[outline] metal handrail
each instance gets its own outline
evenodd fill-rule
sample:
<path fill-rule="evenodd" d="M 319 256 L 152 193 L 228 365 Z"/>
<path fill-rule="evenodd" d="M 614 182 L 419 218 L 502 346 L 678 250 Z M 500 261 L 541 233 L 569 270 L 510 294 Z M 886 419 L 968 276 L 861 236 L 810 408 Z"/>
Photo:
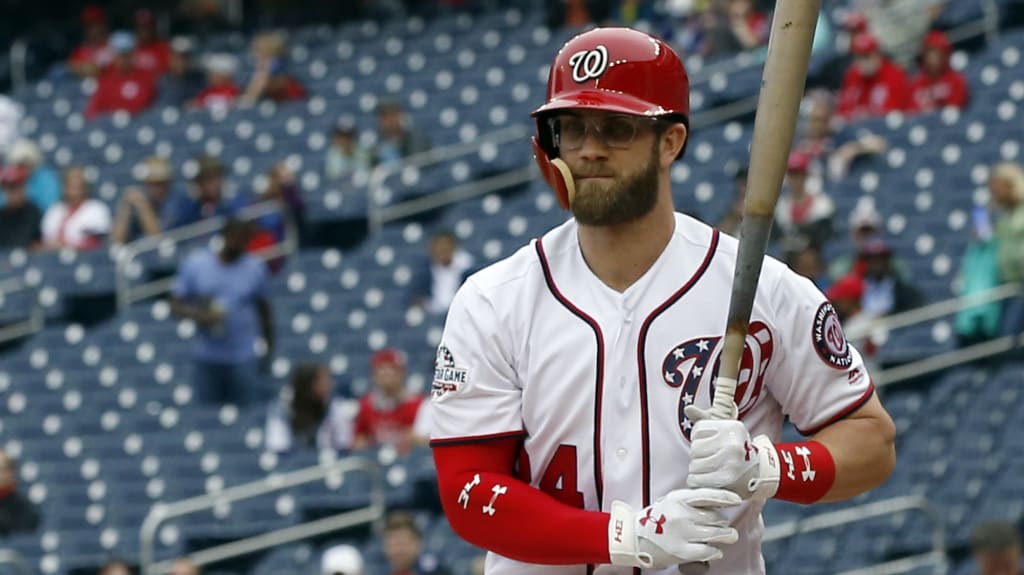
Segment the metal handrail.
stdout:
<path fill-rule="evenodd" d="M 199 551 L 189 557 L 200 566 L 247 554 L 273 546 L 277 546 L 357 525 L 379 521 L 385 512 L 385 496 L 380 469 L 371 459 L 353 456 L 336 460 L 328 464 L 317 465 L 282 474 L 272 474 L 262 479 L 240 485 L 215 493 L 193 497 L 175 502 L 154 504 L 140 526 L 140 558 L 141 572 L 145 575 L 165 575 L 170 572 L 172 561 L 155 562 L 155 542 L 158 529 L 165 522 L 174 518 L 210 509 L 223 504 L 260 496 L 323 479 L 336 474 L 360 470 L 368 472 L 372 477 L 369 506 L 364 507 L 306 523 L 284 528 Z"/>
<path fill-rule="evenodd" d="M 873 502 L 777 524 L 764 529 L 762 541 L 767 542 L 785 539 L 800 534 L 837 527 L 862 520 L 909 511 L 923 511 L 933 523 L 932 536 L 932 550 L 928 553 L 898 560 L 913 565 L 905 571 L 920 565 L 911 560 L 922 560 L 926 555 L 933 563 L 944 573 L 947 568 L 947 561 L 945 556 L 946 542 L 945 525 L 939 512 L 922 496 L 902 496 Z M 885 573 L 901 573 L 905 570 L 889 571 L 870 571 L 881 566 L 847 572 L 843 575 L 881 575 Z"/>
<path fill-rule="evenodd" d="M 904 364 L 882 371 L 872 378 L 876 387 L 882 387 L 904 381 L 914 379 L 926 374 L 938 372 L 974 361 L 999 355 L 1024 346 L 1024 334 L 1003 336 L 999 338 L 950 351 L 940 355 L 926 358 Z"/>
<path fill-rule="evenodd" d="M 136 301 L 162 294 L 170 290 L 173 284 L 173 278 L 166 278 L 139 285 L 133 285 L 128 272 L 129 267 L 140 254 L 157 250 L 169 241 L 174 244 L 208 235 L 223 228 L 227 220 L 224 216 L 216 216 L 185 226 L 179 227 L 157 235 L 144 237 L 119 247 L 116 257 L 115 279 L 117 304 L 119 311 L 123 311 Z M 234 217 L 241 220 L 250 221 L 269 214 L 279 213 L 284 216 L 285 226 L 285 236 L 282 242 L 268 248 L 255 253 L 266 259 L 294 254 L 298 247 L 298 233 L 295 223 L 281 204 L 274 201 L 266 201 L 241 209 Z"/>
<path fill-rule="evenodd" d="M 32 575 L 32 570 L 28 563 L 20 553 L 11 549 L 0 549 L 0 564 L 12 565 L 17 572 L 21 575 Z"/>
<path fill-rule="evenodd" d="M 379 199 L 382 194 L 384 183 L 390 176 L 410 168 L 420 168 L 448 161 L 478 152 L 480 145 L 486 143 L 501 144 L 514 141 L 521 141 L 529 135 L 529 130 L 525 125 L 515 124 L 483 135 L 471 142 L 438 147 L 406 157 L 402 161 L 379 165 L 371 171 L 367 187 L 369 199 L 367 217 L 371 232 L 379 231 L 384 222 L 384 214 L 387 207 L 382 205 Z"/>
<path fill-rule="evenodd" d="M 10 75 L 11 79 L 12 92 L 20 92 L 25 86 L 27 82 L 27 63 L 28 47 L 25 39 L 18 39 L 13 42 L 9 50 Z"/>
<path fill-rule="evenodd" d="M 846 334 L 849 338 L 855 340 L 867 337 L 879 331 L 888 331 L 915 325 L 956 313 L 965 309 L 1014 297 L 1024 294 L 1024 290 L 1020 284 L 1005 284 L 974 293 L 951 298 L 895 314 L 874 319 L 870 322 L 860 326 L 856 326 Z"/>
<path fill-rule="evenodd" d="M 43 329 L 45 322 L 45 311 L 39 301 L 39 297 L 33 297 L 28 317 L 22 320 L 0 328 L 0 343 L 10 341 L 39 332 Z M 0 281 L 0 297 L 6 300 L 9 295 L 23 291 L 36 289 L 38 286 L 22 277 L 12 277 Z"/>

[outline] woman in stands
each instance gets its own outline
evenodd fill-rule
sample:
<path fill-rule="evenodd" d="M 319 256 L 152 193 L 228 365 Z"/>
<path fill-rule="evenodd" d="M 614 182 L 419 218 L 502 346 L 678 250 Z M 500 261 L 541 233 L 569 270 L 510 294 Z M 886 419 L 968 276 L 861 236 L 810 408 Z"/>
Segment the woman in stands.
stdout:
<path fill-rule="evenodd" d="M 307 363 L 295 366 L 292 372 L 290 385 L 284 392 L 280 401 L 272 405 L 269 411 L 265 434 L 267 450 L 278 452 L 313 448 L 342 451 L 350 449 L 353 441 L 354 417 L 357 407 L 354 402 L 333 397 L 334 381 L 328 369 L 323 365 Z"/>
<path fill-rule="evenodd" d="M 45 212 L 42 222 L 42 232 L 44 247 L 57 249 L 68 248 L 79 250 L 87 250 L 99 247 L 111 230 L 112 219 L 109 207 L 102 202 L 90 197 L 90 192 L 84 169 L 80 167 L 72 167 L 65 170 L 62 201 L 52 205 Z"/>

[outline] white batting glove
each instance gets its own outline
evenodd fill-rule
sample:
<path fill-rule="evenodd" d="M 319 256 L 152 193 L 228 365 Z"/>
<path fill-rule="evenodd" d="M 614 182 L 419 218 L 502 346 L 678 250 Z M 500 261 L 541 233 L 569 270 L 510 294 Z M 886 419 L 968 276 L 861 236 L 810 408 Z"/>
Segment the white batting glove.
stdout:
<path fill-rule="evenodd" d="M 609 549 L 611 560 L 614 565 L 652 569 L 660 569 L 683 563 L 712 561 L 723 557 L 719 545 L 735 543 L 739 533 L 729 525 L 729 520 L 718 510 L 740 504 L 742 500 L 735 494 L 721 489 L 679 489 L 671 492 L 637 514 L 628 504 L 618 501 L 612 503 L 609 531 Z"/>
<path fill-rule="evenodd" d="M 779 455 L 771 440 L 763 434 L 752 439 L 745 425 L 736 419 L 711 419 L 709 411 L 690 405 L 685 408 L 684 413 L 694 424 L 691 433 L 690 465 L 687 486 L 694 488 L 715 488 L 729 490 L 744 499 L 766 500 L 774 496 L 778 488 L 780 475 Z"/>

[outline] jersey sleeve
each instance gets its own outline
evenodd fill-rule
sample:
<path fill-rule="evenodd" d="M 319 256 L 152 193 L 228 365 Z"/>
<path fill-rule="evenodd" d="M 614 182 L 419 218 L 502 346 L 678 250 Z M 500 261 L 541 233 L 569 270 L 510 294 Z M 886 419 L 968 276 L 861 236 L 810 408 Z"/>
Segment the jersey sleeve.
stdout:
<path fill-rule="evenodd" d="M 767 385 L 794 426 L 804 435 L 811 435 L 855 411 L 869 400 L 875 390 L 860 353 L 846 339 L 834 307 L 812 283 L 785 268 L 771 296 L 775 327 L 781 342 L 782 353 L 773 376 L 768 379 Z"/>
<path fill-rule="evenodd" d="M 521 389 L 513 365 L 511 347 L 505 326 L 501 325 L 495 309 L 472 278 L 459 289 L 450 306 L 441 342 L 438 348 L 431 391 L 431 446 L 518 436 L 524 434 L 521 413 Z"/>

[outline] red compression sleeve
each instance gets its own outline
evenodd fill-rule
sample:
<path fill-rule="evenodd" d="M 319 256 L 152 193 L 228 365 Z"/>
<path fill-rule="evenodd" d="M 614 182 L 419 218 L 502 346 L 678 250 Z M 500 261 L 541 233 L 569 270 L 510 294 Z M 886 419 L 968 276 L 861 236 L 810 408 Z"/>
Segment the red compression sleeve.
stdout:
<path fill-rule="evenodd" d="M 775 448 L 779 455 L 780 465 L 780 479 L 778 489 L 774 497 L 796 503 L 809 504 L 817 502 L 823 498 L 832 487 L 835 477 L 835 462 L 829 450 L 820 442 L 811 440 L 804 442 L 776 444 Z"/>
<path fill-rule="evenodd" d="M 513 476 L 513 465 L 522 440 L 511 438 L 471 444 L 434 446 L 433 453 L 438 475 L 440 497 L 446 515 L 454 531 L 468 542 L 506 557 L 527 563 L 558 565 L 609 564 L 608 533 L 609 514 L 578 509 L 562 503 Z"/>

